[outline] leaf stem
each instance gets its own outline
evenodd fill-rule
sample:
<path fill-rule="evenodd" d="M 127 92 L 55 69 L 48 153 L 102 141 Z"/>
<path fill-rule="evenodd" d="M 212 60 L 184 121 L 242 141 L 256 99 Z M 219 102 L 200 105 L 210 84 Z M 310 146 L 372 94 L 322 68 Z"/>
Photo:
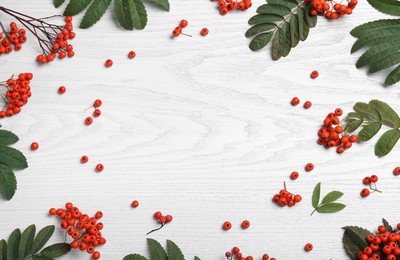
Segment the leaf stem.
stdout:
<path fill-rule="evenodd" d="M 161 229 L 164 227 L 165 223 L 161 223 L 161 226 L 158 228 L 154 229 L 147 233 L 145 234 L 148 235 Z"/>

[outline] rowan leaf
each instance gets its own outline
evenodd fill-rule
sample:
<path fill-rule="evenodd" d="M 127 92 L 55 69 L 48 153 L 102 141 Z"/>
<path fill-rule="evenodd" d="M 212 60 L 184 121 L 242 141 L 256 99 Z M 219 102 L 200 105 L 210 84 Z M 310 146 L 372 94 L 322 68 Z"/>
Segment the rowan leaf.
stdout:
<path fill-rule="evenodd" d="M 7 259 L 7 242 L 3 239 L 1 240 L 0 241 L 0 259 L 5 260 Z"/>
<path fill-rule="evenodd" d="M 291 13 L 291 9 L 283 5 L 278 4 L 274 4 L 268 3 L 269 4 L 264 4 L 258 7 L 256 11 L 257 13 L 264 14 L 274 14 L 279 15 L 283 17 L 290 14 Z"/>
<path fill-rule="evenodd" d="M 245 35 L 247 37 L 251 37 L 259 34 L 260 33 L 268 33 L 275 29 L 277 26 L 276 24 L 272 23 L 264 23 L 262 24 L 257 24 L 248 29 Z"/>
<path fill-rule="evenodd" d="M 67 243 L 56 243 L 58 244 L 54 244 L 47 247 L 40 252 L 40 255 L 47 257 L 53 258 L 65 255 L 66 254 L 71 250 L 71 245 Z"/>
<path fill-rule="evenodd" d="M 399 128 L 400 126 L 400 118 L 398 114 L 387 104 L 384 102 L 377 100 L 371 100 L 369 103 L 372 107 L 376 109 L 381 116 L 381 123 L 385 125 L 394 128 Z"/>
<path fill-rule="evenodd" d="M 358 60 L 356 64 L 357 69 L 367 65 L 371 65 L 383 58 L 387 57 L 395 53 L 400 50 L 400 44 L 399 44 L 395 42 L 385 42 L 376 45 L 367 50 Z"/>
<path fill-rule="evenodd" d="M 73 16 L 80 13 L 82 11 L 89 6 L 89 4 L 93 1 L 91 0 L 70 0 L 64 12 L 64 16 Z"/>
<path fill-rule="evenodd" d="M 392 27 L 396 27 L 400 26 L 400 19 L 380 19 L 382 20 L 377 20 L 365 23 L 356 27 L 350 32 L 352 36 L 359 38 L 360 37 L 368 32 L 376 31 Z"/>
<path fill-rule="evenodd" d="M 0 144 L 5 145 L 10 145 L 16 143 L 19 139 L 15 134 L 9 131 L 0 129 Z"/>
<path fill-rule="evenodd" d="M 21 237 L 21 233 L 19 229 L 15 229 L 11 234 L 9 237 L 7 245 L 7 259 L 13 259 L 11 260 L 17 259 L 18 255 L 19 242 Z"/>
<path fill-rule="evenodd" d="M 17 188 L 17 183 L 15 175 L 10 167 L 1 163 L 0 164 L 0 192 L 6 200 L 11 200 L 14 195 Z"/>
<path fill-rule="evenodd" d="M 352 259 L 356 259 L 357 257 L 358 252 L 363 250 L 364 248 L 368 246 L 368 245 L 366 241 L 366 237 L 371 234 L 371 232 L 367 230 L 360 227 L 354 226 L 347 226 L 342 228 L 346 231 L 344 231 L 343 238 L 343 244 L 346 252 L 349 256 Z"/>
<path fill-rule="evenodd" d="M 334 213 L 342 210 L 347 206 L 341 203 L 328 203 L 320 206 L 316 209 L 319 213 Z"/>
<path fill-rule="evenodd" d="M 250 18 L 251 19 L 247 22 L 251 25 L 263 23 L 267 23 L 278 22 L 285 20 L 284 19 L 282 16 L 270 14 L 258 14 L 254 16 Z"/>
<path fill-rule="evenodd" d="M 1 163 L 8 166 L 12 169 L 23 169 L 28 167 L 27 161 L 25 156 L 19 151 L 11 147 L 6 146 L 0 144 L 0 163 Z"/>
<path fill-rule="evenodd" d="M 55 226 L 53 225 L 49 226 L 47 226 L 40 230 L 36 236 L 33 242 L 32 248 L 31 250 L 31 254 L 35 254 L 36 253 L 44 247 L 44 246 L 49 240 L 53 234 L 55 230 Z"/>
<path fill-rule="evenodd" d="M 80 28 L 85 29 L 90 27 L 97 23 L 101 18 L 104 14 L 108 8 L 111 2 L 111 0 L 94 0 L 87 10 L 80 24 Z"/>
<path fill-rule="evenodd" d="M 330 192 L 322 199 L 321 204 L 327 204 L 335 201 L 340 198 L 344 195 L 344 193 L 339 191 L 332 191 Z"/>
<path fill-rule="evenodd" d="M 175 243 L 170 240 L 167 240 L 167 245 L 168 259 L 181 260 L 185 260 L 184 256 L 179 248 Z"/>
<path fill-rule="evenodd" d="M 148 0 L 146 1 L 151 2 L 160 7 L 166 11 L 170 11 L 170 4 L 168 0 Z"/>
<path fill-rule="evenodd" d="M 36 227 L 35 225 L 31 225 L 27 227 L 23 232 L 20 239 L 18 253 L 18 259 L 23 259 L 29 255 L 31 250 L 36 231 Z"/>
<path fill-rule="evenodd" d="M 363 127 L 363 128 L 358 135 L 358 140 L 362 142 L 365 142 L 369 140 L 378 133 L 381 128 L 382 124 L 379 122 L 371 122 Z"/>
<path fill-rule="evenodd" d="M 152 260 L 167 260 L 168 258 L 166 253 L 164 249 L 161 245 L 160 243 L 153 239 L 147 239 L 149 249 L 151 257 Z"/>
<path fill-rule="evenodd" d="M 147 258 L 145 258 L 145 257 L 138 254 L 131 254 L 126 256 L 122 259 L 125 260 L 147 260 Z"/>
<path fill-rule="evenodd" d="M 373 121 L 379 122 L 381 119 L 381 117 L 378 111 L 370 105 L 362 102 L 357 102 L 353 107 L 355 111 L 362 115 L 364 119 L 367 119 Z"/>
<path fill-rule="evenodd" d="M 352 53 L 356 52 L 357 51 L 363 47 L 369 46 L 388 41 L 396 41 L 400 40 L 400 26 L 395 27 L 381 28 L 380 30 L 376 30 L 369 32 L 366 33 L 359 37 L 352 47 L 351 52 Z"/>
<path fill-rule="evenodd" d="M 62 5 L 65 1 L 66 0 L 53 0 L 53 3 L 56 8 L 57 8 Z"/>
<path fill-rule="evenodd" d="M 282 27 L 282 30 L 279 36 L 283 38 L 281 39 L 279 39 L 280 44 L 279 49 L 280 54 L 284 57 L 285 57 L 290 53 L 291 47 L 291 41 L 290 37 L 291 37 L 290 31 L 290 27 L 289 23 L 285 22 L 284 23 Z"/>
<path fill-rule="evenodd" d="M 318 207 L 320 198 L 321 188 L 321 183 L 318 183 L 315 187 L 313 191 L 312 198 L 312 205 L 315 210 Z"/>
<path fill-rule="evenodd" d="M 400 16 L 400 2 L 397 0 L 367 0 L 371 6 L 381 12 L 392 15 Z"/>
<path fill-rule="evenodd" d="M 300 40 L 299 35 L 299 22 L 298 17 L 297 15 L 293 15 L 289 22 L 290 26 L 290 32 L 291 46 L 292 48 L 297 46 Z"/>
<path fill-rule="evenodd" d="M 391 67 L 400 63 L 400 52 L 395 52 L 397 53 L 394 53 L 385 57 L 381 57 L 383 58 L 379 60 L 370 65 L 369 72 L 370 73 L 374 73 L 382 70 Z"/>
<path fill-rule="evenodd" d="M 316 26 L 318 17 L 315 15 L 310 15 L 310 13 L 313 8 L 311 5 L 306 5 L 304 9 L 306 15 L 304 16 L 306 23 L 309 26 L 307 27 L 314 28 Z"/>
<path fill-rule="evenodd" d="M 400 81 L 400 65 L 399 65 L 386 77 L 385 82 L 386 85 L 392 85 Z"/>
<path fill-rule="evenodd" d="M 393 148 L 399 139 L 400 137 L 400 130 L 396 129 L 392 129 L 387 131 L 386 131 L 378 141 L 375 147 L 375 155 L 379 157 L 381 157 L 387 155 Z"/>
<path fill-rule="evenodd" d="M 128 30 L 139 29 L 144 29 L 147 23 L 147 13 L 142 1 L 140 0 L 114 0 L 114 8 L 117 19 L 120 25 L 124 28 Z"/>
<path fill-rule="evenodd" d="M 273 33 L 271 32 L 266 32 L 268 33 L 263 33 L 258 35 L 254 38 L 252 40 L 249 46 L 252 51 L 260 50 L 261 49 L 265 47 L 271 40 L 273 36 Z"/>

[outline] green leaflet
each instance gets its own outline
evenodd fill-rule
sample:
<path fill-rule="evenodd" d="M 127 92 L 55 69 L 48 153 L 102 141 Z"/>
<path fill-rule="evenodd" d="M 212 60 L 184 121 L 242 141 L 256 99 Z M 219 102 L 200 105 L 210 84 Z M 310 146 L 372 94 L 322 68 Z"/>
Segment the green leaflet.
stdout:
<path fill-rule="evenodd" d="M 168 257 L 169 259 L 180 260 L 185 260 L 184 256 L 179 248 L 175 243 L 170 240 L 167 240 L 167 245 Z"/>
<path fill-rule="evenodd" d="M 382 124 L 386 125 L 393 128 L 399 128 L 400 126 L 400 118 L 398 114 L 387 104 L 381 101 L 377 100 L 370 100 L 369 105 L 376 109 L 381 116 L 381 120 Z"/>
<path fill-rule="evenodd" d="M 111 0 L 94 0 L 86 12 L 80 24 L 80 28 L 84 29 L 88 28 L 92 26 L 99 21 L 104 14 L 108 8 L 111 2 Z"/>
<path fill-rule="evenodd" d="M 0 259 L 5 260 L 7 259 L 7 244 L 5 240 L 3 239 L 1 240 L 0 241 Z"/>
<path fill-rule="evenodd" d="M 366 237 L 370 234 L 372 233 L 367 230 L 359 227 L 353 226 L 342 227 L 345 231 L 344 230 L 343 239 L 343 244 L 347 254 L 352 258 L 350 259 L 356 259 L 357 257 L 358 252 L 363 250 L 368 245 L 366 241 Z"/>
<path fill-rule="evenodd" d="M 313 28 L 316 26 L 317 22 L 318 16 L 306 15 L 304 17 L 306 22 L 308 26 L 308 27 Z M 304 10 L 305 12 L 305 14 L 310 14 L 311 9 L 312 11 L 312 6 L 310 5 L 306 5 Z"/>
<path fill-rule="evenodd" d="M 355 112 L 351 112 L 346 116 L 345 121 L 347 122 L 346 126 L 346 130 L 350 133 L 356 130 L 363 122 L 363 118 L 359 113 Z"/>
<path fill-rule="evenodd" d="M 365 142 L 369 140 L 378 133 L 382 126 L 383 125 L 379 122 L 372 122 L 363 127 L 363 128 L 358 135 L 358 140 L 362 142 Z"/>
<path fill-rule="evenodd" d="M 370 65 L 369 72 L 370 73 L 372 73 L 380 71 L 384 69 L 386 69 L 400 63 L 400 52 L 397 52 L 395 53 L 387 56 Z"/>
<path fill-rule="evenodd" d="M 55 230 L 55 226 L 53 225 L 51 226 L 47 226 L 43 228 L 43 229 L 39 231 L 34 240 L 33 243 L 31 250 L 31 253 L 34 254 L 36 253 L 44 247 L 44 246 L 49 240 L 53 234 Z"/>
<path fill-rule="evenodd" d="M 263 24 L 259 24 L 255 25 L 248 29 L 245 35 L 247 37 L 251 37 L 260 33 L 266 32 L 270 32 L 277 27 L 277 25 L 272 23 L 265 23 Z M 271 36 L 272 38 L 272 35 Z"/>
<path fill-rule="evenodd" d="M 387 85 L 392 85 L 400 81 L 400 65 L 398 65 L 386 78 L 384 83 Z"/>
<path fill-rule="evenodd" d="M 379 11 L 388 14 L 393 15 L 400 16 L 400 2 L 396 0 L 368 0 L 369 4 Z"/>
<path fill-rule="evenodd" d="M 168 0 L 146 0 L 153 3 L 156 5 L 157 5 L 166 11 L 169 11 L 170 9 L 170 5 Z"/>
<path fill-rule="evenodd" d="M 151 257 L 152 260 L 167 260 L 168 258 L 166 253 L 162 246 L 161 247 L 160 243 L 153 239 L 147 239 L 149 249 Z"/>
<path fill-rule="evenodd" d="M 268 3 L 271 4 L 277 4 L 285 6 L 291 9 L 295 8 L 297 6 L 297 2 L 294 0 L 268 0 Z"/>
<path fill-rule="evenodd" d="M 386 229 L 387 231 L 392 232 L 393 232 L 393 229 L 391 225 L 383 218 L 382 221 L 383 225 Z"/>
<path fill-rule="evenodd" d="M 366 23 L 363 24 L 356 27 L 350 32 L 352 36 L 356 37 L 358 38 L 367 33 L 370 32 L 377 30 L 385 29 L 387 28 L 400 26 L 400 19 L 381 19 L 383 20 L 378 20 Z"/>
<path fill-rule="evenodd" d="M 344 194 L 343 192 L 337 191 L 332 191 L 328 193 L 323 199 L 321 203 L 324 204 L 330 203 L 337 200 L 337 199 L 341 198 Z"/>
<path fill-rule="evenodd" d="M 265 4 L 258 7 L 256 11 L 257 13 L 264 14 L 274 14 L 279 15 L 283 17 L 290 14 L 291 13 L 291 9 L 283 5 L 277 4 L 272 4 L 268 3 L 270 4 Z"/>
<path fill-rule="evenodd" d="M 31 225 L 25 229 L 22 234 L 20 240 L 18 251 L 18 259 L 22 259 L 21 260 L 28 256 L 31 250 L 32 246 L 36 231 L 36 229 L 35 225 Z"/>
<path fill-rule="evenodd" d="M 126 256 L 122 259 L 125 260 L 146 260 L 148 259 L 143 256 L 136 254 L 131 254 Z"/>
<path fill-rule="evenodd" d="M 199 257 L 195 256 L 194 260 L 201 260 Z"/>
<path fill-rule="evenodd" d="M 169 259 L 178 260 L 185 260 L 184 256 L 182 252 L 178 246 L 173 242 L 171 240 L 167 240 L 167 243 L 166 250 L 162 247 L 160 243 L 153 239 L 147 239 L 147 241 L 151 257 L 151 260 L 165 260 Z M 123 260 L 146 260 L 148 259 L 143 256 L 138 254 L 131 254 L 124 257 Z M 194 260 L 200 260 L 200 258 L 196 256 Z"/>
<path fill-rule="evenodd" d="M 283 17 L 278 15 L 266 14 L 259 14 L 254 16 L 247 22 L 251 25 L 262 23 L 267 23 L 278 22 L 283 20 Z"/>
<path fill-rule="evenodd" d="M 6 146 L 0 144 L 0 163 L 4 164 L 8 166 L 13 169 L 23 169 L 28 167 L 26 159 L 24 155 L 19 151 L 13 148 Z"/>
<path fill-rule="evenodd" d="M 400 50 L 400 44 L 399 44 L 395 42 L 384 42 L 372 47 L 363 54 L 358 60 L 356 64 L 356 68 L 360 68 L 364 66 L 371 65 L 383 58 L 390 56 Z"/>
<path fill-rule="evenodd" d="M 313 208 L 317 208 L 320 198 L 321 183 L 318 183 L 315 187 L 313 191 L 312 198 L 312 204 Z"/>
<path fill-rule="evenodd" d="M 400 130 L 396 129 L 393 129 L 386 131 L 378 141 L 375 147 L 375 154 L 376 156 L 381 157 L 387 155 L 393 148 L 395 144 L 396 144 L 400 137 Z"/>
<path fill-rule="evenodd" d="M 147 22 L 147 13 L 145 8 L 141 0 L 114 0 L 114 8 L 116 15 L 118 21 L 122 27 L 128 30 L 138 29 L 142 29 L 146 26 Z"/>
<path fill-rule="evenodd" d="M 17 182 L 14 174 L 11 169 L 7 166 L 3 164 L 0 163 L 0 192 L 4 197 L 5 199 L 10 200 L 11 200 L 14 195 L 17 188 Z"/>
<path fill-rule="evenodd" d="M 17 259 L 18 255 L 18 253 L 19 241 L 21 237 L 21 233 L 19 229 L 15 229 L 11 234 L 8 240 L 7 251 L 7 259 Z"/>
<path fill-rule="evenodd" d="M 381 117 L 378 111 L 374 108 L 368 104 L 360 102 L 358 102 L 354 105 L 353 109 L 357 112 L 363 116 L 363 118 L 372 121 L 380 121 Z"/>
<path fill-rule="evenodd" d="M 256 36 L 251 42 L 249 46 L 252 51 L 260 50 L 261 49 L 265 47 L 271 40 L 273 36 L 273 33 L 271 32 L 266 32 L 268 33 L 263 33 Z"/>
<path fill-rule="evenodd" d="M 71 245 L 67 243 L 56 243 L 58 244 L 54 244 L 47 247 L 40 252 L 40 255 L 47 257 L 53 258 L 65 255 L 66 254 L 71 250 Z"/>
<path fill-rule="evenodd" d="M 290 27 L 289 23 L 285 22 L 284 21 L 284 25 L 282 27 L 282 31 L 280 35 L 280 37 L 282 37 L 283 38 L 278 41 L 282 44 L 278 47 L 279 49 L 279 53 L 284 57 L 286 57 L 290 52 L 291 48 L 290 31 Z"/>
<path fill-rule="evenodd" d="M 15 134 L 9 131 L 5 130 L 0 130 L 0 144 L 6 145 L 10 145 L 16 143 L 19 139 Z"/>
<path fill-rule="evenodd" d="M 375 30 L 371 32 L 368 32 L 361 36 L 359 38 L 354 44 L 351 49 L 351 53 L 353 53 L 357 51 L 363 47 L 373 45 L 375 44 L 393 40 L 394 41 L 400 40 L 400 27 L 387 27 L 389 28 L 384 28 L 379 30 Z"/>
<path fill-rule="evenodd" d="M 56 8 L 57 8 L 62 5 L 65 1 L 66 0 L 53 0 L 53 3 Z"/>
<path fill-rule="evenodd" d="M 71 16 L 75 15 L 79 13 L 89 6 L 89 4 L 93 1 L 91 0 L 70 0 L 64 12 L 64 16 Z"/>
<path fill-rule="evenodd" d="M 297 46 L 300 40 L 299 35 L 299 20 L 297 15 L 293 15 L 292 18 L 289 23 L 290 25 L 290 32 L 291 46 L 292 48 Z"/>
<path fill-rule="evenodd" d="M 334 213 L 342 210 L 347 206 L 341 203 L 327 203 L 329 204 L 324 204 L 317 208 L 316 210 L 320 213 Z"/>

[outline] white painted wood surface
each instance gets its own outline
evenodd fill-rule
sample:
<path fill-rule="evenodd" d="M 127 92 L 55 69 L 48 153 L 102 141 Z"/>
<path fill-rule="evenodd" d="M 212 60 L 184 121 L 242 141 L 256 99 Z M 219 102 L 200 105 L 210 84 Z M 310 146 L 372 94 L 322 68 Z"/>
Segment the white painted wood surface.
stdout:
<path fill-rule="evenodd" d="M 73 202 L 84 211 L 93 214 L 98 210 L 104 211 L 104 235 L 109 241 L 100 250 L 104 259 L 117 259 L 134 252 L 148 255 L 145 233 L 157 226 L 151 215 L 157 210 L 174 215 L 174 222 L 150 236 L 162 242 L 169 238 L 179 244 L 188 260 L 196 255 L 207 260 L 223 260 L 225 251 L 238 245 L 246 255 L 251 255 L 258 259 L 266 252 L 280 260 L 307 259 L 347 259 L 341 244 L 342 226 L 358 225 L 373 229 L 383 217 L 396 224 L 398 220 L 399 180 L 390 173 L 399 163 L 400 151 L 398 147 L 382 160 L 374 156 L 373 149 L 376 138 L 365 144 L 358 144 L 341 156 L 316 144 L 316 133 L 325 115 L 339 106 L 348 112 L 356 101 L 368 101 L 375 98 L 388 102 L 400 111 L 398 86 L 382 87 L 385 73 L 368 76 L 365 70 L 357 70 L 354 65 L 361 52 L 350 56 L 350 49 L 354 39 L 348 32 L 358 24 L 385 17 L 362 0 L 352 16 L 332 22 L 320 18 L 317 27 L 311 30 L 309 38 L 293 50 L 288 57 L 275 62 L 271 61 L 269 48 L 256 53 L 250 51 L 244 33 L 249 27 L 246 23 L 263 0 L 254 0 L 254 7 L 245 12 L 234 12 L 222 17 L 215 8 L 216 3 L 208 1 L 172 1 L 170 14 L 148 5 L 149 23 L 144 31 L 127 32 L 116 28 L 111 11 L 91 30 L 78 30 L 74 44 L 76 57 L 38 67 L 34 60 L 39 50 L 31 36 L 21 52 L 0 57 L 0 75 L 3 80 L 12 74 L 29 71 L 34 74 L 33 95 L 21 114 L 1 122 L 5 128 L 17 133 L 21 140 L 15 146 L 27 155 L 30 168 L 17 172 L 18 190 L 11 202 L 0 200 L 0 238 L 6 238 L 14 228 L 36 223 L 39 227 L 60 222 L 46 213 L 50 207 L 62 207 L 67 200 Z M 321 181 L 323 194 L 334 189 L 344 191 L 342 202 L 348 205 L 344 211 L 334 214 L 316 214 L 310 217 L 312 188 Z M 0 4 L 39 17 L 62 12 L 53 8 L 50 0 L 22 1 L 0 0 Z M 271 202 L 272 196 L 281 189 L 284 180 L 290 191 L 302 194 L 304 201 L 292 208 L 279 208 Z M 380 175 L 378 186 L 383 192 L 363 199 L 358 195 L 362 188 L 361 178 L 372 174 Z M 87 109 L 97 97 L 103 100 L 102 115 L 89 128 L 82 123 L 92 111 Z M 194 36 L 171 39 L 169 34 L 183 17 L 190 22 L 185 31 Z M 314 102 L 311 110 L 289 106 L 293 96 Z M 86 253 L 74 252 L 62 259 L 90 259 Z M 234 227 L 228 232 L 221 231 L 221 224 L 227 220 L 231 221 Z M 303 166 L 309 162 L 315 163 L 315 171 L 304 174 Z M 302 175 L 296 182 L 290 181 L 289 175 L 295 169 Z M 103 163 L 106 169 L 100 174 L 93 171 L 96 163 Z M 248 230 L 241 230 L 240 224 L 246 218 L 252 223 Z M 29 148 L 32 141 L 39 141 L 40 149 L 33 153 Z M 305 253 L 303 247 L 309 241 L 316 248 L 310 253 Z M 311 80 L 309 75 L 314 68 L 320 71 L 319 79 Z M 114 59 L 114 66 L 107 70 L 103 65 L 107 58 Z M 85 166 L 79 163 L 81 155 L 89 155 L 90 161 Z M 125 56 L 131 49 L 137 51 L 137 58 L 130 60 Z M 203 27 L 208 27 L 211 33 L 205 38 L 198 34 Z M 56 91 L 61 84 L 67 86 L 67 93 L 61 96 Z M 133 199 L 140 200 L 140 208 L 132 209 L 130 204 Z M 63 233 L 58 229 L 53 241 L 62 241 Z M 0 13 L 0 20 L 10 20 Z"/>

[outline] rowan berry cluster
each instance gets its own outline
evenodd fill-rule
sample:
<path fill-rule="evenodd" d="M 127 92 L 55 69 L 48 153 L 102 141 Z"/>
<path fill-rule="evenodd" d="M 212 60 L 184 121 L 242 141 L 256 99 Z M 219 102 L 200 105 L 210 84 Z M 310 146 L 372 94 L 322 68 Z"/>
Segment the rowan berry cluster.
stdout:
<path fill-rule="evenodd" d="M 252 1 L 250 0 L 234 1 L 236 0 L 219 0 L 218 3 L 218 7 L 221 15 L 225 15 L 229 12 L 233 10 L 240 10 L 245 11 L 251 7 L 252 5 Z"/>
<path fill-rule="evenodd" d="M 94 109 L 93 113 L 93 117 L 98 117 L 101 115 L 101 111 L 102 110 L 98 109 L 102 104 L 102 100 L 98 99 L 96 99 L 93 104 Z M 91 125 L 93 122 L 93 118 L 90 116 L 85 119 L 85 124 L 87 125 Z"/>
<path fill-rule="evenodd" d="M 291 207 L 298 203 L 302 200 L 302 197 L 298 194 L 295 195 L 287 191 L 285 182 L 284 185 L 284 189 L 280 190 L 279 194 L 275 194 L 273 197 L 273 201 L 278 205 L 282 207 L 288 206 Z"/>
<path fill-rule="evenodd" d="M 378 226 L 376 234 L 371 234 L 367 236 L 366 240 L 369 245 L 365 247 L 362 251 L 359 251 L 357 257 L 361 260 L 368 260 L 370 259 L 377 260 L 381 259 L 394 260 L 398 259 L 398 256 L 400 256 L 400 248 L 398 242 L 400 239 L 400 224 L 397 225 L 397 230 L 392 231 L 388 231 L 386 227 L 382 225 Z"/>
<path fill-rule="evenodd" d="M 2 23 L 0 21 L 0 26 L 2 30 L 2 32 L 0 32 L 0 39 L 1 43 L 0 48 L 0 55 L 4 54 L 8 54 L 12 52 L 14 49 L 14 51 L 18 51 L 22 49 L 22 44 L 26 42 L 27 41 L 26 32 L 23 28 L 19 29 L 15 22 L 11 22 L 10 25 L 10 30 L 6 31 Z"/>
<path fill-rule="evenodd" d="M 28 99 L 31 95 L 31 91 L 30 82 L 33 77 L 33 73 L 20 73 L 17 78 L 13 76 L 6 81 L 0 82 L 0 86 L 2 86 L 6 88 L 5 96 L 0 95 L 3 100 L 4 100 L 5 104 L 4 108 L 0 112 L 0 118 L 10 117 L 21 112 L 21 108 L 28 102 Z"/>
<path fill-rule="evenodd" d="M 369 189 L 366 188 L 362 189 L 361 194 L 362 197 L 368 197 L 370 194 L 370 189 L 374 192 L 380 192 L 381 194 L 381 191 L 377 189 L 377 185 L 376 184 L 378 181 L 378 177 L 377 175 L 373 175 L 369 177 L 365 177 L 363 180 L 363 184 L 369 186 Z"/>
<path fill-rule="evenodd" d="M 168 215 L 164 216 L 160 211 L 158 211 L 153 214 L 154 219 L 161 225 L 159 228 L 152 230 L 145 235 L 147 235 L 154 232 L 159 230 L 161 229 L 167 224 L 171 222 L 172 222 L 173 218 L 172 215 Z"/>
<path fill-rule="evenodd" d="M 323 127 L 319 129 L 318 134 L 319 138 L 318 140 L 318 144 L 322 145 L 326 148 L 337 147 L 336 151 L 340 154 L 351 147 L 353 142 L 354 143 L 358 141 L 357 136 L 353 135 L 350 136 L 343 134 L 344 130 L 343 126 L 340 124 L 340 120 L 339 118 L 343 113 L 342 109 L 338 108 L 333 113 L 329 113 L 325 119 L 324 118 Z"/>
<path fill-rule="evenodd" d="M 331 19 L 337 19 L 343 16 L 344 15 L 351 15 L 353 10 L 359 2 L 356 0 L 344 0 L 347 2 L 347 6 L 346 4 L 337 3 L 331 0 L 307 0 L 305 1 L 311 4 L 313 8 L 311 9 L 310 14 L 314 16 L 320 14 L 324 15 L 326 18 Z"/>
<path fill-rule="evenodd" d="M 193 36 L 183 33 L 183 28 L 184 28 L 188 25 L 188 21 L 186 20 L 181 20 L 179 26 L 178 26 L 172 31 L 172 35 L 173 37 L 177 37 L 181 35 L 181 34 L 189 37 L 191 37 Z"/>
<path fill-rule="evenodd" d="M 103 223 L 97 221 L 103 217 L 103 213 L 100 211 L 97 212 L 94 217 L 90 217 L 86 214 L 82 214 L 82 212 L 69 201 L 65 206 L 66 209 L 59 208 L 59 209 L 52 208 L 48 211 L 50 215 L 57 215 L 61 221 L 61 228 L 66 230 L 68 235 L 74 240 L 71 243 L 71 247 L 74 249 L 79 249 L 88 253 L 91 254 L 93 259 L 100 259 L 100 253 L 94 249 L 98 246 L 106 244 L 106 239 L 102 235 L 101 231 L 99 231 L 103 229 Z"/>
<path fill-rule="evenodd" d="M 255 259 L 251 256 L 246 256 L 248 257 L 243 256 L 243 255 L 238 247 L 233 247 L 231 251 L 227 251 L 225 254 L 225 257 L 229 260 L 234 260 L 232 259 L 241 260 L 251 260 Z M 264 254 L 262 257 L 262 260 L 276 260 L 276 258 L 270 258 L 268 254 Z"/>

